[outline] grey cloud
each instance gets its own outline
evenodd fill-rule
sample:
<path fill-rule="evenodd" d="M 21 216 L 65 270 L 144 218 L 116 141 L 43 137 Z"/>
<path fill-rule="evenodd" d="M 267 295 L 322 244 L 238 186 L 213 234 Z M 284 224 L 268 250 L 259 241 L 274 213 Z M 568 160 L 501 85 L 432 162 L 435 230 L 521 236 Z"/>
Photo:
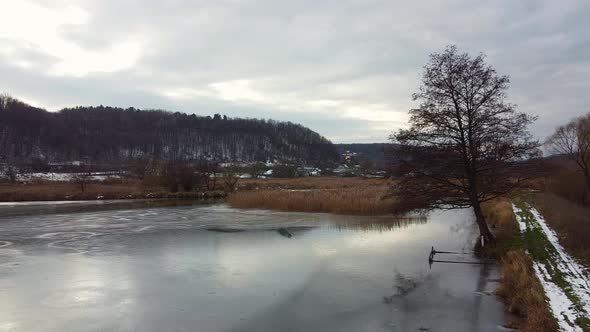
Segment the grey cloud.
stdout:
<path fill-rule="evenodd" d="M 49 105 L 102 104 L 148 108 L 162 108 L 202 114 L 222 113 L 231 116 L 263 117 L 300 122 L 336 141 L 386 141 L 389 132 L 403 125 L 402 117 L 395 121 L 378 117 L 370 120 L 355 115 L 378 105 L 390 111 L 393 116 L 412 107 L 411 93 L 417 89 L 422 68 L 430 53 L 452 43 L 471 53 L 485 52 L 492 65 L 512 78 L 510 100 L 518 104 L 521 110 L 540 116 L 533 128 L 534 133 L 543 139 L 555 125 L 589 110 L 590 36 L 587 32 L 587 18 L 590 13 L 590 2 L 532 1 L 479 1 L 461 0 L 421 2 L 369 1 L 196 1 L 116 0 L 53 1 L 37 0 L 45 6 L 58 10 L 70 6 L 80 6 L 89 13 L 87 25 L 62 25 L 58 31 L 60 37 L 87 50 L 107 50 L 116 42 L 137 41 L 142 45 L 141 56 L 132 67 L 113 73 L 91 73 L 79 78 L 52 76 L 39 68 L 51 66 L 53 59 L 19 45 L 19 56 L 39 65 L 28 70 L 16 67 L 3 57 L 0 72 L 3 77 L 1 88 Z M 250 88 L 266 100 L 227 100 L 215 95 L 200 95 L 179 99 L 167 97 L 164 92 L 179 89 L 207 90 L 211 84 L 237 80 L 248 80 Z M 342 109 L 320 106 L 322 101 L 340 102 Z"/>
<path fill-rule="evenodd" d="M 14 65 L 25 64 L 32 69 L 39 70 L 55 64 L 58 60 L 58 59 L 44 52 L 34 45 L 23 41 L 4 38 L 0 38 L 0 45 L 1 45 L 8 50 L 4 54 L 0 52 L 0 59 L 1 63 L 10 63 Z"/>

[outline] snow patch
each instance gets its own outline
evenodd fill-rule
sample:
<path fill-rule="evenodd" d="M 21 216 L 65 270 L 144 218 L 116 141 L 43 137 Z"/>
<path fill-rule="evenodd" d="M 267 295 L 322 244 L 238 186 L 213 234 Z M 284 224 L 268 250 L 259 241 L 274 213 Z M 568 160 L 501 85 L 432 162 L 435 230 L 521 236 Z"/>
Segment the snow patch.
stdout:
<path fill-rule="evenodd" d="M 550 306 L 559 324 L 560 328 L 564 331 L 583 331 L 580 327 L 574 325 L 575 318 L 581 314 L 588 315 L 590 312 L 590 285 L 584 268 L 573 259 L 560 244 L 557 234 L 548 226 L 545 220 L 538 211 L 531 206 L 526 206 L 534 217 L 534 221 L 544 234 L 555 250 L 556 255 L 552 255 L 552 262 L 562 275 L 564 280 L 570 285 L 572 293 L 579 300 L 584 312 L 579 312 L 563 290 L 552 281 L 552 277 L 544 263 L 535 261 L 532 263 L 537 277 L 540 281 L 549 300 Z M 512 203 L 513 210 L 520 227 L 521 232 L 527 231 L 528 227 L 535 227 L 535 225 L 527 225 L 520 214 L 524 211 Z"/>
<path fill-rule="evenodd" d="M 577 326 L 572 326 L 574 320 L 577 314 L 573 310 L 573 304 L 567 296 L 564 291 L 551 281 L 551 277 L 544 265 L 537 262 L 533 262 L 533 266 L 536 275 L 540 282 L 549 301 L 549 305 L 557 320 L 561 330 L 569 332 L 570 331 L 580 332 L 583 330 Z"/>
<path fill-rule="evenodd" d="M 519 211 L 523 211 L 514 205 L 516 204 L 512 204 L 512 208 L 514 212 L 517 223 L 518 221 L 520 231 L 523 232 L 527 230 L 527 226 L 525 222 L 523 221 L 521 215 L 517 212 Z"/>
<path fill-rule="evenodd" d="M 590 313 L 590 286 L 586 274 L 584 273 L 585 269 L 572 258 L 559 243 L 557 235 L 553 230 L 549 228 L 544 219 L 537 210 L 531 207 L 531 211 L 544 233 L 555 249 L 559 256 L 559 260 L 557 260 L 559 270 L 564 273 L 564 278 L 571 286 L 574 292 L 581 301 L 586 311 Z"/>

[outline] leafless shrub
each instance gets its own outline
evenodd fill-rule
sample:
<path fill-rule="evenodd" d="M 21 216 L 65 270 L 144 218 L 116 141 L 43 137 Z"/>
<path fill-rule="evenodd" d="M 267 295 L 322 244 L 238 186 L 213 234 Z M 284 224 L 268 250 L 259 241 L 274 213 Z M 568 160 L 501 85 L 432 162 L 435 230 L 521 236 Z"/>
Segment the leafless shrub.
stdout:
<path fill-rule="evenodd" d="M 233 166 L 228 166 L 223 168 L 222 173 L 223 178 L 224 190 L 227 193 L 232 193 L 236 191 L 239 179 L 241 179 L 239 177 L 238 168 Z"/>

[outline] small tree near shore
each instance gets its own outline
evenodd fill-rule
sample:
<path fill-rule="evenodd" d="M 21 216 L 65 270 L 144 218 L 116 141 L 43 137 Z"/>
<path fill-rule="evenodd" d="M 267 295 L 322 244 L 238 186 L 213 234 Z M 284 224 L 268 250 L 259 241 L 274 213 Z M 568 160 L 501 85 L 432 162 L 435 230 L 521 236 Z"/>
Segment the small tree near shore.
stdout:
<path fill-rule="evenodd" d="M 410 111 L 410 129 L 399 130 L 390 137 L 393 142 L 399 144 L 400 161 L 396 170 L 400 180 L 392 190 L 398 202 L 398 213 L 411 210 L 440 208 L 447 209 L 473 207 L 480 234 L 486 242 L 495 241 L 481 210 L 481 203 L 504 195 L 524 185 L 533 174 L 530 169 L 530 160 L 540 154 L 538 142 L 532 139 L 526 127 L 536 118 L 515 111 L 515 106 L 504 102 L 509 84 L 509 77 L 498 75 L 494 69 L 486 63 L 483 55 L 472 57 L 464 53 L 459 53 L 455 46 L 448 46 L 443 53 L 434 53 L 425 67 L 419 91 L 413 95 L 413 99 L 419 102 L 418 108 Z"/>
<path fill-rule="evenodd" d="M 89 181 L 89 174 L 87 173 L 78 173 L 74 175 L 72 179 L 74 183 L 76 183 L 80 188 L 81 193 L 84 194 L 86 189 L 86 187 Z"/>
<path fill-rule="evenodd" d="M 240 178 L 239 169 L 238 167 L 231 165 L 232 166 L 227 166 L 222 169 L 223 180 L 224 190 L 227 193 L 232 193 L 236 191 L 237 189 L 238 182 Z"/>
<path fill-rule="evenodd" d="M 248 166 L 248 171 L 252 177 L 253 178 L 258 178 L 264 174 L 265 171 L 266 173 L 267 168 L 265 164 L 261 162 L 256 162 Z"/>
<path fill-rule="evenodd" d="M 9 182 L 13 184 L 17 182 L 18 172 L 18 171 L 17 167 L 14 166 L 9 164 L 6 168 L 5 174 L 9 181 Z"/>

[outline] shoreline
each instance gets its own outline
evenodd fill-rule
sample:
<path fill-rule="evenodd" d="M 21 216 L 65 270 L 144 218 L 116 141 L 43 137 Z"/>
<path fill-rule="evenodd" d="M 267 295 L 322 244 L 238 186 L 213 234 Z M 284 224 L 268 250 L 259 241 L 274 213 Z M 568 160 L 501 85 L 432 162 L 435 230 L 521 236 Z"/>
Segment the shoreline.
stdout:
<path fill-rule="evenodd" d="M 21 202 L 48 202 L 71 201 L 91 201 L 114 200 L 162 199 L 195 199 L 224 198 L 227 194 L 221 190 L 201 191 L 203 190 L 171 192 L 162 187 L 150 187 L 144 186 L 137 181 L 132 180 L 113 184 L 97 183 L 86 184 L 83 191 L 78 184 L 69 182 L 53 183 L 19 184 L 0 184 L 0 203 Z"/>

